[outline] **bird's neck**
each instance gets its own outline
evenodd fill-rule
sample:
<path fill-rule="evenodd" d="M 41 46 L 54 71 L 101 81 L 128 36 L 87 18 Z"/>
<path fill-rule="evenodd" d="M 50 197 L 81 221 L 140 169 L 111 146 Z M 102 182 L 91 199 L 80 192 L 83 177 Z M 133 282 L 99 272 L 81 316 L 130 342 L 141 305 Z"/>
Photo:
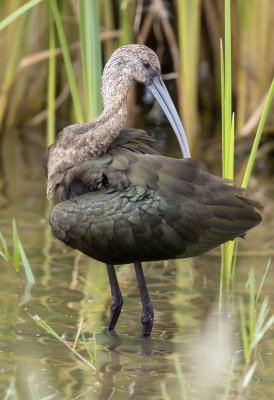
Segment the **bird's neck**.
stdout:
<path fill-rule="evenodd" d="M 102 87 L 102 94 L 104 110 L 96 119 L 89 123 L 90 137 L 88 138 L 86 143 L 90 149 L 92 155 L 97 156 L 106 152 L 110 145 L 119 134 L 120 130 L 124 127 L 127 117 L 127 109 L 126 100 L 127 94 L 131 87 L 133 82 L 127 79 L 123 79 L 123 77 L 113 77 L 115 84 L 108 82 L 109 80 L 103 78 Z"/>

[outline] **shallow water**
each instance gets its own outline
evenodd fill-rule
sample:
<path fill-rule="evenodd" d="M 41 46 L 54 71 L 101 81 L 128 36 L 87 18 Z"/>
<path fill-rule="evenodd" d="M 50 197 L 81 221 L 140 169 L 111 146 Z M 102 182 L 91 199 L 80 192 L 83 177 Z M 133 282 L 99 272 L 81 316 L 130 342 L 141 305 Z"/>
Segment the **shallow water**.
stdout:
<path fill-rule="evenodd" d="M 257 288 L 263 275 L 269 257 L 273 255 L 273 233 L 274 224 L 272 200 L 274 192 L 273 181 L 259 178 L 251 180 L 255 197 L 265 204 L 264 221 L 240 241 L 236 275 L 236 283 L 232 293 L 231 313 L 219 317 L 217 312 L 220 274 L 220 253 L 218 249 L 195 259 L 153 263 L 145 263 L 144 268 L 147 282 L 155 312 L 155 319 L 152 337 L 144 340 L 140 339 L 140 325 L 141 304 L 133 267 L 127 265 L 117 268 L 119 281 L 124 298 L 124 306 L 115 333 L 106 333 L 104 329 L 108 318 L 110 295 L 108 280 L 105 266 L 67 248 L 52 237 L 47 221 L 50 207 L 46 199 L 45 189 L 46 185 L 41 166 L 43 144 L 38 133 L 14 134 L 3 144 L 0 183 L 4 188 L 0 195 L 0 211 L 1 231 L 10 245 L 12 241 L 12 217 L 16 218 L 19 234 L 37 282 L 31 289 L 31 299 L 26 302 L 24 286 L 13 271 L 0 259 L 1 280 L 0 285 L 0 399 L 92 399 L 96 400 L 111 399 L 115 400 L 132 399 L 183 399 L 173 358 L 179 359 L 189 400 L 223 399 L 231 358 L 235 359 L 230 399 L 235 399 L 240 383 L 244 365 L 239 323 L 234 312 L 240 295 L 248 302 L 245 286 L 251 266 L 255 269 Z M 258 348 L 258 365 L 254 376 L 244 395 L 249 399 L 273 399 L 274 385 L 274 333 L 272 328 L 264 338 Z M 97 374 L 81 361 L 62 344 L 41 328 L 29 316 L 38 315 L 69 342 L 73 342 L 81 319 L 86 345 L 81 338 L 76 349 L 90 361 L 85 345 L 95 358 L 94 364 L 101 374 Z M 273 314 L 274 298 L 273 284 L 274 274 L 272 265 L 268 274 L 261 297 L 268 296 L 270 305 L 269 315 Z"/>

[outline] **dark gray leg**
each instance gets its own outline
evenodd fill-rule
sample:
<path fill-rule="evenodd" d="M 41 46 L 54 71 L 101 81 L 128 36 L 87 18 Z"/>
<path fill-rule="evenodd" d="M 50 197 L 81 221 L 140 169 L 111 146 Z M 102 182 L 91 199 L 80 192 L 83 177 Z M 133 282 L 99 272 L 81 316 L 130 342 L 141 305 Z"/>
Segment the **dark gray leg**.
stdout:
<path fill-rule="evenodd" d="M 111 330 L 115 328 L 117 322 L 122 308 L 123 302 L 122 294 L 121 293 L 118 282 L 114 267 L 114 265 L 110 264 L 106 264 L 108 273 L 111 290 L 112 298 L 110 306 L 110 315 L 109 320 L 107 326 L 107 330 Z"/>
<path fill-rule="evenodd" d="M 135 270 L 138 283 L 140 291 L 140 293 L 142 301 L 143 309 L 141 317 L 142 327 L 142 336 L 145 337 L 150 336 L 153 324 L 154 313 L 152 305 L 150 301 L 150 300 L 147 288 L 141 263 L 134 263 Z"/>

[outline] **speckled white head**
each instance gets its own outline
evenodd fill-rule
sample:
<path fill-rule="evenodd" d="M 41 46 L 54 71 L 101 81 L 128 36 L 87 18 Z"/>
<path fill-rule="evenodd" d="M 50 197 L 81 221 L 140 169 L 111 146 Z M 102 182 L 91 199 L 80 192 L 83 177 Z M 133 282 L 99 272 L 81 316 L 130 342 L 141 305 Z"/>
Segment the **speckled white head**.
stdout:
<path fill-rule="evenodd" d="M 119 48 L 114 52 L 105 66 L 102 78 L 104 84 L 104 80 L 108 80 L 118 71 L 125 78 L 139 82 L 144 84 L 148 84 L 151 78 L 151 74 L 160 74 L 160 65 L 159 60 L 155 52 L 146 46 L 137 44 L 131 44 Z"/>

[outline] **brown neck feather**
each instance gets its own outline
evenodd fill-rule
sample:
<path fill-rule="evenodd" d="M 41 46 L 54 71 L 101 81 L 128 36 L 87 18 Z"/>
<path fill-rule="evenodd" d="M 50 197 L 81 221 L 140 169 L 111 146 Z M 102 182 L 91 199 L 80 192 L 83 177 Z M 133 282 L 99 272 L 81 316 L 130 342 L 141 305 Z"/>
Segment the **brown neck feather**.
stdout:
<path fill-rule="evenodd" d="M 110 145 L 117 136 L 125 124 L 127 115 L 127 109 L 126 100 L 127 94 L 131 87 L 134 80 L 129 79 L 125 76 L 119 76 L 116 71 L 116 76 L 112 75 L 107 77 L 103 77 L 102 86 L 102 96 L 104 108 L 103 112 L 94 120 L 85 124 L 86 132 L 81 139 L 82 144 L 88 147 L 91 154 L 95 156 L 105 153 Z"/>

